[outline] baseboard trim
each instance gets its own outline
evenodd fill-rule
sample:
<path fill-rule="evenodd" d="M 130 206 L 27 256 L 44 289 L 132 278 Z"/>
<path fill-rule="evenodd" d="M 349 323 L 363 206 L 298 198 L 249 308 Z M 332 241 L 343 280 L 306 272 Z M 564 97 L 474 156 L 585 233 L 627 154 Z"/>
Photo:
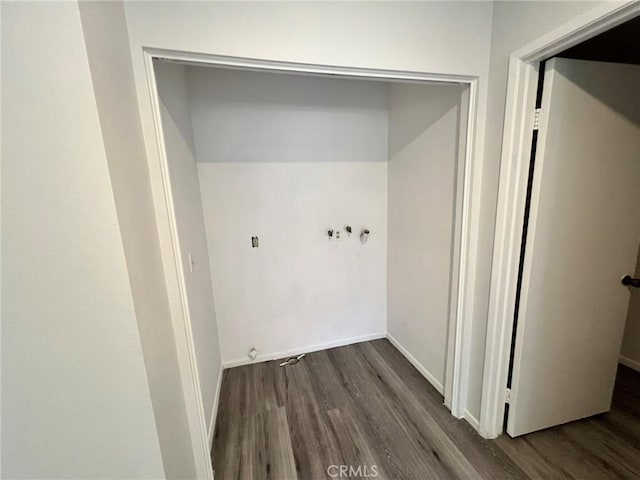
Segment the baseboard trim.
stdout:
<path fill-rule="evenodd" d="M 264 362 L 301 354 L 333 348 L 368 341 L 379 339 L 388 337 L 386 332 L 381 332 L 342 339 L 324 343 L 301 347 L 285 351 L 258 355 L 255 360 L 244 358 L 227 361 L 221 363 L 224 369 L 256 363 Z"/>
<path fill-rule="evenodd" d="M 214 400 L 213 405 L 211 418 L 209 424 L 208 430 L 208 434 L 209 450 L 211 450 L 213 442 L 213 437 L 215 428 L 216 420 L 220 397 L 222 381 L 223 371 L 223 365 L 221 364 L 218 374 L 218 378 Z"/>
<path fill-rule="evenodd" d="M 619 359 L 619 363 L 637 371 L 640 372 L 640 362 L 627 358 L 629 357 L 620 356 Z"/>
<path fill-rule="evenodd" d="M 480 424 L 478 419 L 466 409 L 464 409 L 463 417 L 475 430 L 479 432 L 480 428 Z"/>
<path fill-rule="evenodd" d="M 432 374 L 421 364 L 402 346 L 400 342 L 396 339 L 389 333 L 387 333 L 387 337 L 394 347 L 398 349 L 405 357 L 431 384 L 438 392 L 444 396 L 444 388 L 441 382 L 439 382 L 433 374 Z"/>

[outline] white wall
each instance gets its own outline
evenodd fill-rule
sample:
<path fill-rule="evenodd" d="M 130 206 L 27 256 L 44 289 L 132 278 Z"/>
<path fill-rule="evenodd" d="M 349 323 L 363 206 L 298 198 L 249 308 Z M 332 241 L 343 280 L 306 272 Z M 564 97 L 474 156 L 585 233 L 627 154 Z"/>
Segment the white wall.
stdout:
<path fill-rule="evenodd" d="M 385 83 L 261 73 L 192 68 L 190 72 L 192 114 L 214 289 L 223 360 L 228 365 L 248 361 L 247 352 L 255 346 L 261 358 L 272 358 L 329 344 L 382 334 L 386 331 L 386 202 L 388 87 Z M 330 242 L 324 231 L 329 227 L 341 230 L 347 222 L 354 228 L 354 235 Z M 359 242 L 359 229 L 365 225 L 373 232 L 369 242 L 364 246 Z M 258 235 L 260 247 L 251 248 L 251 237 Z"/>
<path fill-rule="evenodd" d="M 443 393 L 449 314 L 449 290 L 451 284 L 455 207 L 460 105 L 462 88 L 458 86 L 431 86 L 400 84 L 391 86 L 389 128 L 388 229 L 388 332 L 422 367 L 434 385 Z"/>
<path fill-rule="evenodd" d="M 142 48 L 153 47 L 252 58 L 347 66 L 472 75 L 479 77 L 476 161 L 480 167 L 482 160 L 493 2 L 281 2 L 277 3 L 245 2 L 127 2 L 125 6 L 135 75 L 149 161 L 153 165 L 158 162 Z M 485 268 L 472 284 L 478 287 L 480 306 L 478 321 L 486 323 L 486 302 L 481 295 L 488 296 L 489 270 Z M 488 208 L 483 211 L 481 222 L 493 222 L 495 202 L 490 194 Z M 477 257 L 490 257 L 492 245 L 484 242 Z M 475 408 L 479 411 L 480 384 L 476 384 Z M 152 184 L 160 184 L 158 170 L 152 172 Z M 157 188 L 153 194 L 158 205 L 163 201 Z M 160 230 L 166 232 L 166 219 L 161 219 Z M 481 364 L 483 351 L 474 360 L 476 365 Z M 492 176 L 497 169 L 496 162 L 488 173 Z"/>
<path fill-rule="evenodd" d="M 351 162 L 372 161 L 387 162 L 388 99 L 388 87 L 386 83 L 318 77 L 195 67 L 190 67 L 189 75 L 194 134 L 198 162 Z"/>
<path fill-rule="evenodd" d="M 185 400 L 183 396 L 174 335 L 167 297 L 150 186 L 134 83 L 123 4 L 119 2 L 81 2 L 79 6 L 88 57 L 121 234 L 149 384 L 165 473 L 168 478 L 196 478 L 196 473 L 188 427 Z"/>
<path fill-rule="evenodd" d="M 265 358 L 283 356 L 292 351 L 307 351 L 323 345 L 385 333 L 386 317 L 386 163 L 341 163 L 200 163 L 199 167 L 220 331 L 223 361 L 227 364 L 245 361 L 252 345 Z M 340 241 L 329 241 L 323 232 L 330 226 L 340 228 L 348 222 L 355 228 L 351 238 L 343 235 Z M 357 232 L 365 224 L 372 232 L 367 245 L 361 246 Z M 258 235 L 260 248 L 251 248 L 251 236 Z"/>
<path fill-rule="evenodd" d="M 2 219 L 2 478 L 139 478 L 165 478 L 119 227 L 77 5 L 73 3 L 3 3 L 2 8 Z"/>
<path fill-rule="evenodd" d="M 216 391 L 221 371 L 221 360 L 216 317 L 209 265 L 209 260 L 195 153 L 195 149 L 189 104 L 186 69 L 182 65 L 156 62 L 155 66 L 161 107 L 162 123 L 168 162 L 180 251 L 182 260 L 191 326 L 206 424 L 211 425 Z"/>

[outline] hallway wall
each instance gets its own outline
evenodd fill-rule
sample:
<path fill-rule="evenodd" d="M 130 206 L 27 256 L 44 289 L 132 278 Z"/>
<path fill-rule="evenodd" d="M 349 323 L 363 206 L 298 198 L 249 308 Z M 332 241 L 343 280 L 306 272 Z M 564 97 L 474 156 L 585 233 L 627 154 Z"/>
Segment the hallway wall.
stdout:
<path fill-rule="evenodd" d="M 141 342 L 165 472 L 168 478 L 192 478 L 196 476 L 191 440 L 189 436 L 185 400 L 183 395 L 174 334 L 170 313 L 151 194 L 151 189 L 133 77 L 124 9 L 121 2 L 80 2 L 79 8 L 112 187 Z"/>
<path fill-rule="evenodd" d="M 2 382 L 2 478 L 74 478 L 93 479 L 116 478 L 158 479 L 165 477 L 121 234 L 77 3 L 3 2 L 1 22 L 2 102 Z"/>

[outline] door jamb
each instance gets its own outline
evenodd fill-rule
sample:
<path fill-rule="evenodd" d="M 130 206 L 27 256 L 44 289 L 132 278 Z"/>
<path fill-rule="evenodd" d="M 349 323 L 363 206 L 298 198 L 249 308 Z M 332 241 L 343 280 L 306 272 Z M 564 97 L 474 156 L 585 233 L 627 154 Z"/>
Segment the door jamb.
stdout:
<path fill-rule="evenodd" d="M 480 423 L 480 434 L 486 438 L 494 438 L 502 434 L 506 397 L 507 373 L 509 369 L 511 336 L 513 328 L 516 288 L 524 215 L 524 210 L 533 126 L 538 69 L 539 62 L 628 20 L 640 14 L 640 2 L 635 0 L 623 3 L 604 3 L 512 53 L 509 60 L 509 68 L 500 171 L 500 176 L 492 266 L 492 271 L 483 380 Z"/>
<path fill-rule="evenodd" d="M 482 171 L 480 155 L 475 154 L 475 126 L 477 122 L 478 77 L 471 76 L 333 66 L 263 60 L 149 48 L 144 48 L 143 52 L 153 115 L 158 161 L 150 157 L 151 179 L 160 178 L 162 197 L 154 200 L 156 215 L 163 219 L 162 223 L 168 226 L 168 232 L 160 230 L 163 259 L 169 294 L 175 303 L 172 312 L 174 331 L 178 348 L 178 361 L 181 374 L 196 465 L 201 478 L 213 478 L 209 453 L 207 434 L 193 340 L 174 209 L 160 111 L 160 104 L 153 65 L 154 59 L 194 65 L 209 65 L 228 68 L 324 75 L 338 77 L 410 82 L 455 83 L 468 86 L 468 98 L 463 177 L 458 189 L 462 189 L 459 261 L 457 284 L 458 296 L 451 300 L 451 311 L 455 313 L 454 333 L 447 337 L 453 339 L 453 359 L 451 374 L 450 402 L 452 415 L 462 419 L 465 415 L 466 387 L 468 382 L 472 319 L 473 289 L 476 267 L 476 253 L 475 242 L 478 237 L 479 223 L 475 217 L 479 211 L 479 196 Z"/>

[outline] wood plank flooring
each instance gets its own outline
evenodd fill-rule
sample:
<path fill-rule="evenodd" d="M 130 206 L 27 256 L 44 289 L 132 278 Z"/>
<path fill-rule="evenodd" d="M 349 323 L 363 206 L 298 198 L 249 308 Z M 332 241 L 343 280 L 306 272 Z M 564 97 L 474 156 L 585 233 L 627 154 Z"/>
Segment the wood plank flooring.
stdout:
<path fill-rule="evenodd" d="M 484 440 L 463 420 L 456 420 L 442 404 L 443 398 L 386 339 L 368 342 L 311 353 L 295 365 L 280 368 L 278 362 L 267 362 L 225 370 L 212 452 L 216 480 L 276 480 L 344 478 L 410 479 L 471 478 L 503 479 L 534 478 L 640 478 L 640 374 L 625 367 L 620 367 L 612 409 L 609 413 L 513 439 L 505 435 L 496 440 Z M 341 464 L 352 468 L 339 477 Z"/>

